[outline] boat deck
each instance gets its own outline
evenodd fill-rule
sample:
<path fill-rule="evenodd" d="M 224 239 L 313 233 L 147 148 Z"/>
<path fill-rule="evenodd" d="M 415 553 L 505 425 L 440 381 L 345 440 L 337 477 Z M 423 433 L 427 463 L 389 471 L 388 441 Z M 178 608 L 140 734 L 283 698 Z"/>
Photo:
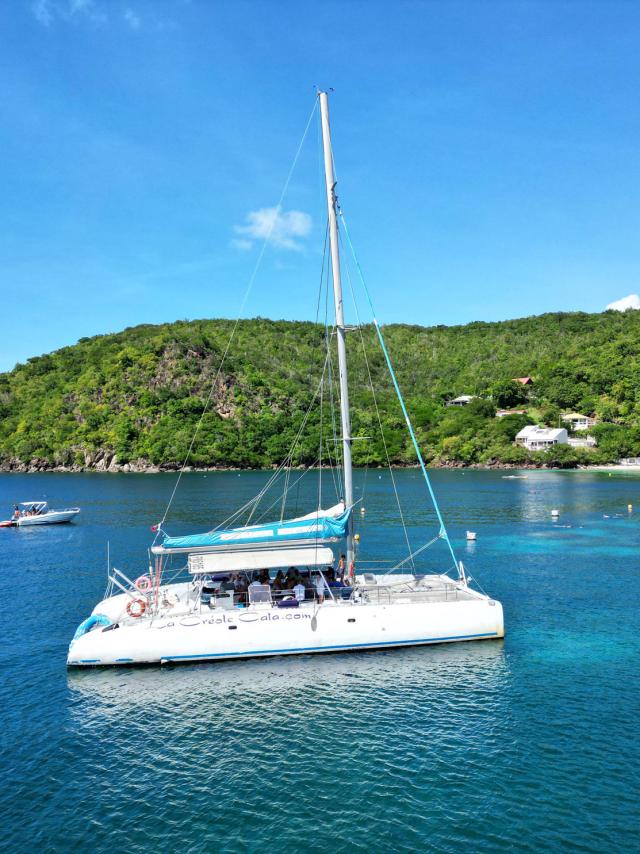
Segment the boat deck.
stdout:
<path fill-rule="evenodd" d="M 470 601 L 486 597 L 445 576 L 438 575 L 416 576 L 400 576 L 392 580 L 379 576 L 363 575 L 357 577 L 355 587 L 331 588 L 320 602 L 315 589 L 307 590 L 305 600 L 297 601 L 290 590 L 278 594 L 268 590 L 260 594 L 250 590 L 248 601 L 242 601 L 238 594 L 221 592 L 203 594 L 199 585 L 190 582 L 174 583 L 161 588 L 156 603 L 155 596 L 144 597 L 138 594 L 136 598 L 145 600 L 145 619 L 141 620 L 127 614 L 127 606 L 134 597 L 122 593 L 109 597 L 98 604 L 92 613 L 107 615 L 112 621 L 124 624 L 134 624 L 158 618 L 172 618 L 235 611 L 283 611 L 291 609 L 346 608 L 393 605 L 418 605 Z"/>
<path fill-rule="evenodd" d="M 392 581 L 384 578 L 381 584 L 379 578 L 365 574 L 358 581 L 357 589 L 364 604 L 417 604 L 461 601 L 477 599 L 478 594 L 445 575 L 404 576 Z"/>

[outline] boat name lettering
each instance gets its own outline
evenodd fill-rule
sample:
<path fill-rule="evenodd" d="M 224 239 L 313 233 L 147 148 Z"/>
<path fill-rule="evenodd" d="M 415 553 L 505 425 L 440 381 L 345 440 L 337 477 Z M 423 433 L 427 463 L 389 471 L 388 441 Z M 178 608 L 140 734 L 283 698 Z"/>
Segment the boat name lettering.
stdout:
<path fill-rule="evenodd" d="M 282 614 L 274 613 L 254 613 L 248 612 L 237 615 L 239 621 L 243 623 L 266 622 L 275 622 L 284 620 L 288 621 L 295 620 L 312 620 L 311 614 L 307 613 L 291 612 Z M 200 622 L 182 621 L 177 625 L 184 627 L 189 627 L 199 625 L 235 625 L 237 622 L 234 616 L 223 615 L 218 617 L 203 618 Z M 158 629 L 174 628 L 177 624 L 173 621 L 154 626 Z"/>
<path fill-rule="evenodd" d="M 240 614 L 239 618 L 241 622 L 245 622 L 250 623 L 259 621 L 262 622 L 271 622 L 283 620 L 293 620 L 306 619 L 311 620 L 311 615 L 307 613 L 300 613 L 300 612 L 280 614 L 267 612 L 263 614 L 253 613 L 248 613 Z"/>

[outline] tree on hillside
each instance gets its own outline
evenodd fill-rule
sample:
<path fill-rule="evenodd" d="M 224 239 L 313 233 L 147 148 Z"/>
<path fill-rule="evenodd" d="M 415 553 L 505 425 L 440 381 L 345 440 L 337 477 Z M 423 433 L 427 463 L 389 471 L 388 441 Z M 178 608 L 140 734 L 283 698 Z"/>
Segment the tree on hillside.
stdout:
<path fill-rule="evenodd" d="M 561 411 L 559 407 L 555 405 L 543 405 L 539 411 L 539 419 L 542 425 L 550 427 L 557 427 L 561 426 Z"/>
<path fill-rule="evenodd" d="M 490 394 L 494 402 L 498 408 L 511 408 L 528 402 L 528 393 L 526 387 L 516 381 L 504 379 L 497 382 L 490 387 Z"/>
<path fill-rule="evenodd" d="M 516 436 L 519 431 L 530 423 L 530 419 L 525 415 L 510 415 L 497 419 L 492 432 L 498 437 L 508 443 L 514 442 Z"/>
<path fill-rule="evenodd" d="M 479 416 L 485 418 L 494 418 L 496 411 L 496 407 L 492 401 L 477 397 L 470 401 L 465 408 L 466 412 L 468 416 Z"/>

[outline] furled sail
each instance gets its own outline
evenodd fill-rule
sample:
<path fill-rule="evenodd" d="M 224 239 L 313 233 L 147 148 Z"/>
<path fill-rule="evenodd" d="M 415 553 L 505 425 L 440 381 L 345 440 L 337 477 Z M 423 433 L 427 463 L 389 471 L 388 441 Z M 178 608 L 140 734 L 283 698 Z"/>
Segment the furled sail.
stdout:
<path fill-rule="evenodd" d="M 301 543 L 316 544 L 335 542 L 345 538 L 347 534 L 351 508 L 345 510 L 344 504 L 341 503 L 327 510 L 320 509 L 310 514 L 289 520 L 236 528 L 180 537 L 166 537 L 161 545 L 153 547 L 152 551 L 157 554 L 166 554 L 174 552 L 213 551 L 230 551 L 263 544 L 267 545 L 284 546 Z"/>

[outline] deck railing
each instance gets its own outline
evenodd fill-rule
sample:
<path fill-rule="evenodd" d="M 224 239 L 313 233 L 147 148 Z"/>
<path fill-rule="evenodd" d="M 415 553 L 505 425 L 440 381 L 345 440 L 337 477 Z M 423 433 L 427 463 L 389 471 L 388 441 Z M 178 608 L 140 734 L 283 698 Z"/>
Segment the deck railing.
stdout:
<path fill-rule="evenodd" d="M 401 585 L 359 585 L 355 587 L 329 587 L 321 596 L 315 588 L 305 588 L 303 596 L 293 590 L 275 591 L 262 584 L 245 592 L 203 592 L 200 597 L 202 607 L 229 609 L 238 606 L 247 606 L 256 605 L 286 608 L 288 601 L 292 603 L 290 607 L 296 607 L 303 604 L 327 602 L 381 605 L 460 601 L 471 598 L 467 592 L 454 584 L 413 586 Z"/>

